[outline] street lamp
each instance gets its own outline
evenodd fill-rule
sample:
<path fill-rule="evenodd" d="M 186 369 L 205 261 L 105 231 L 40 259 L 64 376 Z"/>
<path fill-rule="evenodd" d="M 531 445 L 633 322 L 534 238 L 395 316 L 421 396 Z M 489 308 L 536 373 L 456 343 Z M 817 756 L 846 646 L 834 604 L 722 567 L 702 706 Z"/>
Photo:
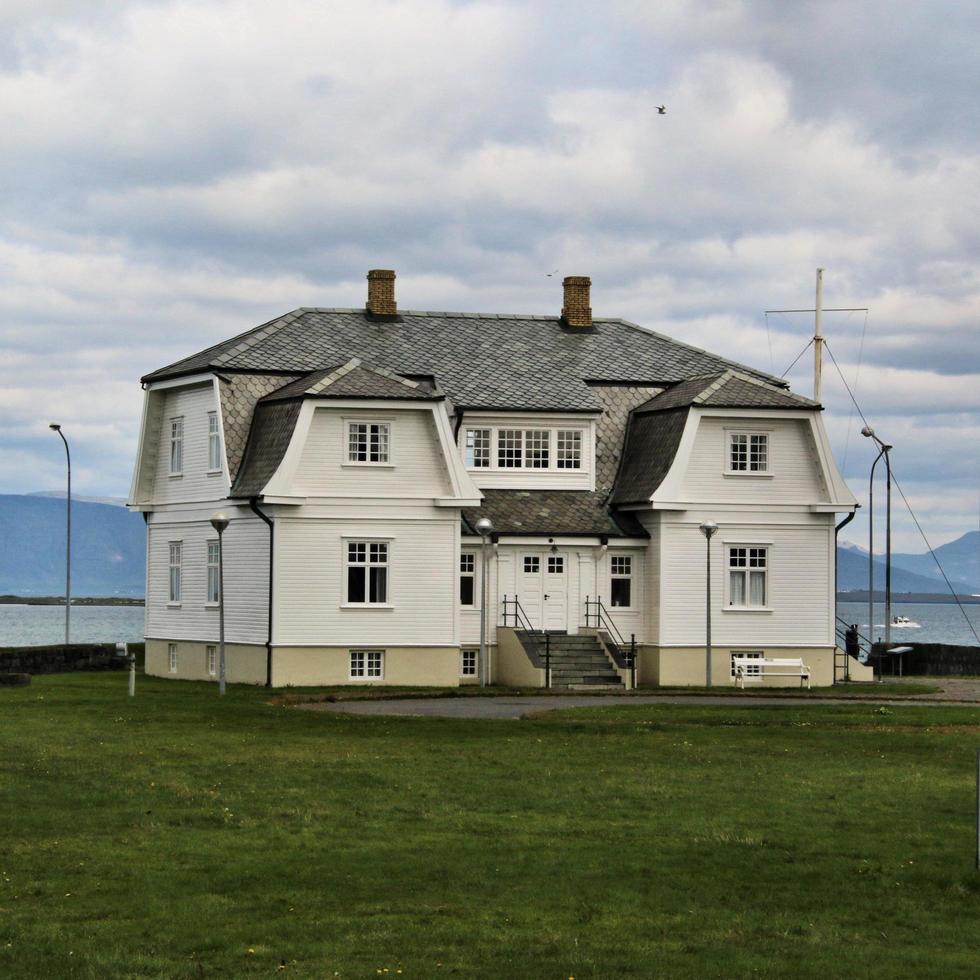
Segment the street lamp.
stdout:
<path fill-rule="evenodd" d="M 218 535 L 219 614 L 219 695 L 224 696 L 226 688 L 226 671 L 224 617 L 223 560 L 223 551 L 222 536 L 231 521 L 225 512 L 219 511 L 212 515 L 210 522 Z"/>
<path fill-rule="evenodd" d="M 709 520 L 701 523 L 699 527 L 706 540 L 706 687 L 712 687 L 712 651 L 711 628 L 711 590 L 710 559 L 710 545 L 711 537 L 718 531 L 718 525 L 714 522 Z"/>
<path fill-rule="evenodd" d="M 475 526 L 482 539 L 481 548 L 481 603 L 480 626 L 480 649 L 479 682 L 481 687 L 487 686 L 488 680 L 487 637 L 487 610 L 489 591 L 488 575 L 489 561 L 489 538 L 493 530 L 493 523 L 488 517 L 480 517 Z"/>
<path fill-rule="evenodd" d="M 69 645 L 70 635 L 71 572 L 71 461 L 68 443 L 61 429 L 61 425 L 57 423 L 50 423 L 49 428 L 60 436 L 65 447 L 67 462 L 66 531 L 66 567 L 65 608 L 65 645 Z"/>
<path fill-rule="evenodd" d="M 891 644 L 891 518 L 891 491 L 892 481 L 889 452 L 893 447 L 880 439 L 871 427 L 866 425 L 861 430 L 862 435 L 872 439 L 879 448 L 879 452 L 872 465 L 869 482 L 869 634 L 873 638 L 874 629 L 873 618 L 874 588 L 874 559 L 873 490 L 875 469 L 880 459 L 884 456 L 886 469 L 886 559 L 885 582 L 885 649 L 890 648 Z M 879 667 L 879 679 L 882 674 Z"/>

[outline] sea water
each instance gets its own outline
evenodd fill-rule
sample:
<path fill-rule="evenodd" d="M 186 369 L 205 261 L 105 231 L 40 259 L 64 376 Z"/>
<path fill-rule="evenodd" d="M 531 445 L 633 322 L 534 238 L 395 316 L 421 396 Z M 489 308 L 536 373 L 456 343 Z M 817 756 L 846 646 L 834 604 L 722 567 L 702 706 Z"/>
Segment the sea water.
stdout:
<path fill-rule="evenodd" d="M 892 627 L 891 640 L 893 645 L 918 642 L 974 646 L 980 646 L 980 604 L 965 604 L 961 607 L 955 603 L 918 603 L 892 600 L 892 617 L 907 616 L 912 622 L 920 624 L 920 628 Z M 874 640 L 884 639 L 885 616 L 883 603 L 874 603 L 873 634 L 868 630 L 868 603 L 838 602 L 838 616 L 848 624 L 857 624 L 862 637 L 872 635 Z"/>
<path fill-rule="evenodd" d="M 144 634 L 144 606 L 78 606 L 72 605 L 70 620 L 70 642 L 77 643 L 141 642 Z M 65 635 L 65 609 L 63 605 L 0 604 L 0 647 L 48 645 L 62 643 Z"/>

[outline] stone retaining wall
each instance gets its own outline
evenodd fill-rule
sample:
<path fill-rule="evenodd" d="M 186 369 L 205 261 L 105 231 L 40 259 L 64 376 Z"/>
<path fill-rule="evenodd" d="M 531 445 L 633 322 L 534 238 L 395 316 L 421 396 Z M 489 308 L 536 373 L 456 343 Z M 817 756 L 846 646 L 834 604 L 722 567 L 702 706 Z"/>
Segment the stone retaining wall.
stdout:
<path fill-rule="evenodd" d="M 893 641 L 891 648 L 902 646 L 912 647 L 912 651 L 902 657 L 902 673 L 908 675 L 954 676 L 973 675 L 980 675 L 980 647 L 922 643 L 906 643 Z M 889 675 L 892 671 L 892 660 L 896 661 L 895 667 L 897 672 L 897 657 L 885 655 L 884 660 L 884 675 Z M 883 644 L 875 644 L 874 651 L 876 655 L 885 648 Z"/>
<path fill-rule="evenodd" d="M 116 670 L 128 668 L 128 660 L 116 654 L 115 644 L 72 644 L 67 647 L 63 645 L 0 648 L 0 672 L 7 673 L 43 674 L 99 670 Z"/>

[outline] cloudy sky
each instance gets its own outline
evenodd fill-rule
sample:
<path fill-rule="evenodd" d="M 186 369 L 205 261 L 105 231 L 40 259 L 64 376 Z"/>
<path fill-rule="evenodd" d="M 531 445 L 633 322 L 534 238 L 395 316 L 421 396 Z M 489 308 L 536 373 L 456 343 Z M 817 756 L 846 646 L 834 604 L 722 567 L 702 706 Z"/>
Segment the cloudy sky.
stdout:
<path fill-rule="evenodd" d="M 297 306 L 363 306 L 367 268 L 395 267 L 403 308 L 558 313 L 561 274 L 591 274 L 596 315 L 621 316 L 781 376 L 807 343 L 813 324 L 808 315 L 763 315 L 766 309 L 812 307 L 815 267 L 825 266 L 825 305 L 871 310 L 825 316 L 829 346 L 870 423 L 894 446 L 894 470 L 935 544 L 976 527 L 980 478 L 980 127 L 978 121 L 980 7 L 955 0 L 922 3 L 750 0 L 459 2 L 448 0 L 185 0 L 4 0 L 0 16 L 0 493 L 58 488 L 64 479 L 63 449 L 46 424 L 59 419 L 72 442 L 78 493 L 127 494 L 141 399 L 138 376 Z M 832 362 L 825 376 L 826 419 L 840 464 L 859 499 L 866 499 L 871 450 Z M 787 375 L 797 391 L 811 393 L 810 352 Z M 899 549 L 923 551 L 909 521 L 897 515 Z M 844 535 L 863 543 L 868 532 L 860 517 Z"/>

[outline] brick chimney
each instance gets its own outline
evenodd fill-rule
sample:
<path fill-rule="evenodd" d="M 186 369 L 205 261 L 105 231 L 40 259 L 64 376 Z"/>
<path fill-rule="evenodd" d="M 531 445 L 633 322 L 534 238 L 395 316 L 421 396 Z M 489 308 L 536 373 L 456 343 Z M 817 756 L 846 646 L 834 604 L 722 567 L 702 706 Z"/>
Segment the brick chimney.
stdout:
<path fill-rule="evenodd" d="M 394 285 L 396 274 L 394 270 L 374 269 L 367 272 L 368 288 L 368 296 L 366 309 L 371 315 L 379 317 L 397 317 L 397 308 Z"/>
<path fill-rule="evenodd" d="M 563 279 L 564 301 L 561 317 L 564 326 L 571 329 L 590 329 L 593 325 L 590 297 L 591 278 L 586 276 L 568 276 Z"/>

